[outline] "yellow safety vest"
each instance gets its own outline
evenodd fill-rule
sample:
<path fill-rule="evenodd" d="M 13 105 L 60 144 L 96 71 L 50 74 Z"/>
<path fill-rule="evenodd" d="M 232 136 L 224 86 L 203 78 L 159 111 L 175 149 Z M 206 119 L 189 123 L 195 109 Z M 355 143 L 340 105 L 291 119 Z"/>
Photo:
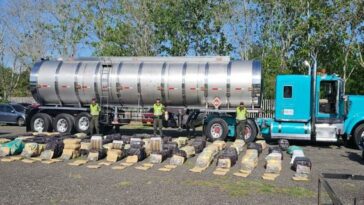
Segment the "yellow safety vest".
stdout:
<path fill-rule="evenodd" d="M 154 116 L 161 116 L 163 114 L 164 110 L 164 106 L 162 104 L 156 105 L 158 104 L 154 104 L 153 107 L 154 112 Z"/>
<path fill-rule="evenodd" d="M 99 105 L 97 104 L 94 105 L 90 104 L 90 112 L 92 116 L 98 116 L 101 110 Z"/>
<path fill-rule="evenodd" d="M 237 107 L 236 112 L 236 120 L 246 120 L 247 110 L 246 108 L 240 109 L 240 107 Z"/>

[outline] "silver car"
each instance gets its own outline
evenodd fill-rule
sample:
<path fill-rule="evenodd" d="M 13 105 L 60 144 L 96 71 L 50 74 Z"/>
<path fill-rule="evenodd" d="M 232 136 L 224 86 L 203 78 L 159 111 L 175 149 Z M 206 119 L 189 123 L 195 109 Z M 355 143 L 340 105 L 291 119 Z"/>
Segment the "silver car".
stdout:
<path fill-rule="evenodd" d="M 15 104 L 0 104 L 0 123 L 12 124 L 16 124 L 20 126 L 23 126 L 25 121 L 25 107 L 21 106 L 23 105 Z"/>

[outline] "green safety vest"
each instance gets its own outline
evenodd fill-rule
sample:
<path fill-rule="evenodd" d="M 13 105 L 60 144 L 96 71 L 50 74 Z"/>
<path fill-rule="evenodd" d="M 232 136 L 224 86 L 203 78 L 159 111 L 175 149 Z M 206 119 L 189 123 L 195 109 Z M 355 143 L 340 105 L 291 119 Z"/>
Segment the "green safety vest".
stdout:
<path fill-rule="evenodd" d="M 97 104 L 94 105 L 90 104 L 90 112 L 92 116 L 98 116 L 101 110 L 99 105 Z"/>
<path fill-rule="evenodd" d="M 237 107 L 236 112 L 236 120 L 246 120 L 247 110 L 246 108 L 240 109 L 240 107 Z"/>
<path fill-rule="evenodd" d="M 164 110 L 164 106 L 162 104 L 156 105 L 158 104 L 154 104 L 153 107 L 154 112 L 154 116 L 161 116 L 162 115 Z"/>

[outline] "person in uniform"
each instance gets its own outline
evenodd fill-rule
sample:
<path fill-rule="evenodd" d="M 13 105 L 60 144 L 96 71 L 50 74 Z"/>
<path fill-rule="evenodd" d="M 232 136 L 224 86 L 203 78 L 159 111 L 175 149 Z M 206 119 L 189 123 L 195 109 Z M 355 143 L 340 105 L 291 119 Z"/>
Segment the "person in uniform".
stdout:
<path fill-rule="evenodd" d="M 242 101 L 238 107 L 237 106 L 236 113 L 236 129 L 237 135 L 236 133 L 237 138 L 242 139 L 244 139 L 245 131 L 246 122 L 247 116 L 247 109 Z"/>
<path fill-rule="evenodd" d="M 154 104 L 153 107 L 154 116 L 153 125 L 154 131 L 154 135 L 156 135 L 157 131 L 157 127 L 159 128 L 160 136 L 164 136 L 162 134 L 162 128 L 163 126 L 162 119 L 164 111 L 164 106 L 165 105 L 161 104 L 159 97 Z"/>
<path fill-rule="evenodd" d="M 96 103 L 96 99 L 94 98 L 93 97 L 92 102 L 90 105 L 90 113 L 91 115 L 90 130 L 92 136 L 94 133 L 94 127 L 96 131 L 96 134 L 99 134 L 99 114 L 101 110 L 101 109 L 98 103 Z"/>

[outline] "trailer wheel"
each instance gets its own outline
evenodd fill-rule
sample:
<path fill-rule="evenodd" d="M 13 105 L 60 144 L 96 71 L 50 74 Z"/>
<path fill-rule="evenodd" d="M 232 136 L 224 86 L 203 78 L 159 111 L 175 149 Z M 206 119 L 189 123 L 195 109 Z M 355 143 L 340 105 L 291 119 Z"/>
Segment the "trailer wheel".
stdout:
<path fill-rule="evenodd" d="M 210 141 L 223 140 L 225 139 L 228 133 L 228 126 L 224 119 L 218 118 L 214 118 L 216 119 L 212 119 L 207 125 L 205 129 L 205 134 Z"/>
<path fill-rule="evenodd" d="M 50 130 L 52 127 L 52 117 L 45 113 L 36 113 L 31 119 L 30 126 L 32 131 L 39 132 L 41 132 L 50 131 Z"/>
<path fill-rule="evenodd" d="M 70 133 L 73 131 L 74 123 L 74 118 L 73 116 L 69 114 L 61 113 L 56 116 L 54 121 L 53 122 L 53 129 L 57 132 L 61 133 L 62 134 L 66 133 Z"/>
<path fill-rule="evenodd" d="M 90 114 L 86 112 L 81 112 L 83 113 L 78 114 L 75 120 L 75 125 L 76 131 L 82 133 L 86 133 L 86 134 L 90 133 L 90 128 L 91 116 Z"/>
<path fill-rule="evenodd" d="M 363 137 L 364 139 L 364 124 L 361 124 L 357 127 L 356 128 L 354 132 L 354 139 L 353 139 L 357 148 L 360 148 L 360 144 Z"/>
<path fill-rule="evenodd" d="M 253 121 L 248 119 L 245 127 L 245 133 L 243 139 L 246 143 L 252 142 L 255 141 L 257 134 L 257 129 Z"/>

